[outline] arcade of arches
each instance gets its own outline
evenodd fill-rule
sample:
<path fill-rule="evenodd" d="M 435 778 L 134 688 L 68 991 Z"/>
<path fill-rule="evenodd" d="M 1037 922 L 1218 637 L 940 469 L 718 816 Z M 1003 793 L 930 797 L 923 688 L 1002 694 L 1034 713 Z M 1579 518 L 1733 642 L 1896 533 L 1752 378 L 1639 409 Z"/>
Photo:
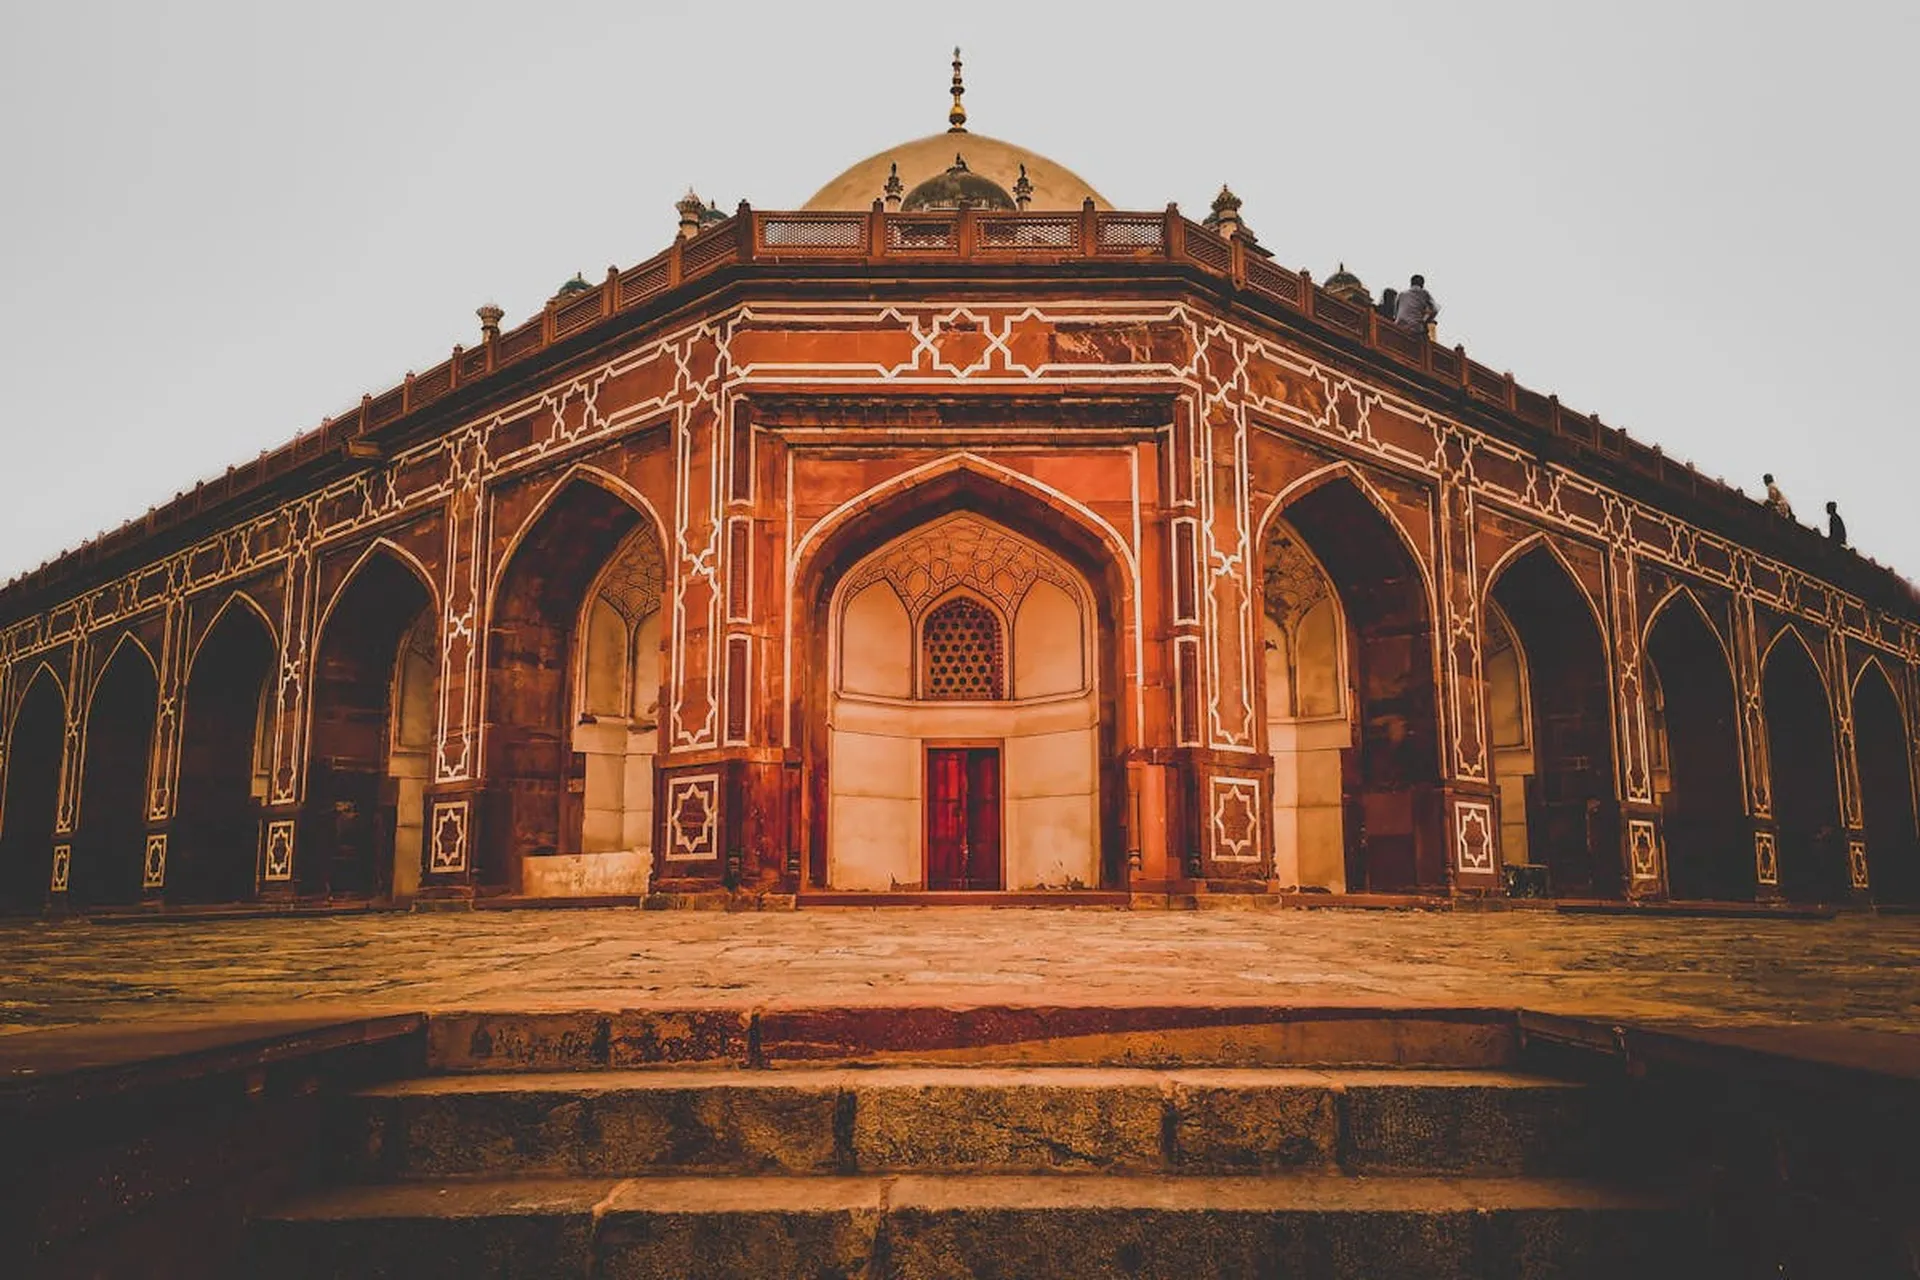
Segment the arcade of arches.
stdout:
<path fill-rule="evenodd" d="M 536 898 L 623 895 L 705 883 L 685 851 L 713 835 L 718 805 L 758 806 L 775 873 L 804 894 L 1138 889 L 1155 845 L 1150 827 L 1203 800 L 1142 782 L 1175 775 L 1177 740 L 1155 748 L 1154 707 L 1198 684 L 1180 630 L 1135 619 L 1180 600 L 1135 586 L 1130 565 L 1071 512 L 964 472 L 881 501 L 844 522 L 797 581 L 791 637 L 773 627 L 748 659 L 794 672 L 796 698 L 764 711 L 713 708 L 732 725 L 786 724 L 761 773 L 672 748 L 675 593 L 691 590 L 658 519 L 636 493 L 584 473 L 552 483 L 499 544 L 479 670 L 484 787 L 477 793 L 471 891 Z M 1878 661 L 1855 662 L 1843 686 L 1795 627 L 1773 631 L 1745 696 L 1727 616 L 1694 590 L 1670 591 L 1642 628 L 1639 716 L 1622 715 L 1615 635 L 1592 571 L 1537 535 L 1488 556 L 1475 632 L 1488 768 L 1474 793 L 1447 764 L 1451 726 L 1432 570 L 1416 533 L 1354 472 L 1306 487 L 1278 504 L 1258 538 L 1258 676 L 1264 768 L 1243 839 L 1268 852 L 1250 867 L 1205 866 L 1197 879 L 1352 895 L 1458 892 L 1446 806 L 1460 794 L 1484 795 L 1506 891 L 1579 899 L 1920 901 L 1920 846 L 1906 684 Z M 130 631 L 102 653 L 77 698 L 53 664 L 39 663 L 9 684 L 0 891 L 13 911 L 289 898 L 408 901 L 435 888 L 436 737 L 446 713 L 442 587 L 414 556 L 382 541 L 343 557 L 316 594 L 298 805 L 275 803 L 284 645 L 269 607 L 244 594 L 203 601 L 185 625 L 177 702 L 161 697 L 170 658 Z M 1644 733 L 1647 796 L 1634 802 L 1622 760 L 1633 733 Z M 1192 852 L 1162 841 L 1168 881 L 1195 881 Z M 1658 834 L 1654 873 L 1635 862 L 1634 821 Z M 673 785 L 689 771 L 720 783 L 704 795 Z M 747 869 L 716 857 L 723 883 L 748 880 Z"/>

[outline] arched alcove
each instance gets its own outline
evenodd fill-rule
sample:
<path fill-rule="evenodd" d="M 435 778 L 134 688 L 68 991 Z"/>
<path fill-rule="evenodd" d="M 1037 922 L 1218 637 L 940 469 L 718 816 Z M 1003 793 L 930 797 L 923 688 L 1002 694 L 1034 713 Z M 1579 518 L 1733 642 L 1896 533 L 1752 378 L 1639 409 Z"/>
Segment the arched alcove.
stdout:
<path fill-rule="evenodd" d="M 1082 575 L 1048 547 L 978 515 L 957 512 L 900 534 L 853 565 L 837 586 L 830 643 L 828 883 L 839 890 L 1053 888 L 1095 887 L 1101 880 L 1100 700 L 1094 679 L 1092 590 Z"/>
<path fill-rule="evenodd" d="M 1345 841 L 1343 761 L 1354 745 L 1346 685 L 1345 626 L 1332 582 L 1297 532 L 1282 519 L 1271 520 L 1262 547 L 1262 628 L 1268 743 L 1274 762 L 1274 875 L 1283 886 L 1305 885 L 1337 892 L 1346 890 L 1347 854 Z"/>
<path fill-rule="evenodd" d="M 575 746 L 583 628 L 589 627 L 588 593 L 618 549 L 638 530 L 657 540 L 652 519 L 625 495 L 583 476 L 567 480 L 524 531 L 499 577 L 491 599 L 487 641 L 485 748 L 488 804 L 481 828 L 476 872 L 482 886 L 520 892 L 526 858 L 583 852 L 586 819 L 588 755 Z"/>
<path fill-rule="evenodd" d="M 1605 641 L 1586 596 L 1554 553 L 1537 545 L 1502 567 L 1491 588 L 1489 613 L 1496 608 L 1510 630 L 1516 664 L 1524 657 L 1525 775 L 1517 789 L 1500 776 L 1503 762 L 1519 765 L 1522 755 L 1500 745 L 1496 724 L 1495 775 L 1502 794 L 1503 829 L 1522 819 L 1526 829 L 1525 857 L 1507 859 L 1546 865 L 1555 896 L 1618 897 L 1624 889 L 1620 858 L 1620 810 L 1613 763 L 1611 706 Z M 1486 667 L 1490 686 L 1494 685 L 1493 649 Z"/>
<path fill-rule="evenodd" d="M 249 604 L 238 598 L 228 603 L 194 653 L 185 689 L 177 808 L 168 847 L 164 893 L 169 902 L 227 902 L 247 900 L 255 894 L 260 834 L 259 821 L 271 764 L 266 724 L 276 642 L 263 617 Z"/>
<path fill-rule="evenodd" d="M 100 677 L 88 709 L 78 817 L 69 881 L 70 899 L 80 907 L 138 902 L 142 892 L 145 831 L 153 740 L 158 704 L 158 684 L 154 666 L 146 651 L 132 642 L 120 643 Z"/>
<path fill-rule="evenodd" d="M 1446 884 L 1444 817 L 1440 796 L 1440 767 L 1434 639 L 1430 594 L 1413 552 L 1390 519 L 1348 477 L 1335 477 L 1293 499 L 1281 513 L 1331 580 L 1347 626 L 1347 655 L 1354 693 L 1355 742 L 1343 770 L 1345 882 L 1348 892 L 1397 892 L 1438 889 Z"/>
<path fill-rule="evenodd" d="M 8 745 L 4 809 L 0 809 L 0 910 L 15 912 L 36 911 L 45 905 L 51 888 L 53 834 L 56 823 L 60 769 L 65 720 L 65 692 L 51 670 L 43 665 L 36 669 L 14 714 Z"/>
<path fill-rule="evenodd" d="M 1861 788 L 1862 813 L 1872 896 L 1876 902 L 1910 904 L 1920 901 L 1920 831 L 1916 831 L 1912 749 L 1897 696 L 1878 663 L 1869 662 L 1861 672 L 1853 697 L 1855 740 Z"/>
<path fill-rule="evenodd" d="M 1670 897 L 1683 900 L 1751 900 L 1755 892 L 1754 848 L 1744 805 L 1737 706 L 1728 657 L 1715 632 L 1690 596 L 1682 594 L 1671 597 L 1656 615 L 1646 640 L 1646 694 L 1650 714 L 1654 785 L 1662 806 Z"/>
<path fill-rule="evenodd" d="M 1850 883 L 1839 803 L 1834 731 L 1830 700 L 1819 670 L 1805 646 L 1789 632 L 1774 644 L 1764 664 L 1762 695 L 1771 766 L 1771 787 L 1776 825 L 1780 891 L 1791 900 L 1829 902 L 1845 899 Z"/>
<path fill-rule="evenodd" d="M 649 525 L 642 524 L 620 545 L 590 590 L 586 606 L 573 748 L 585 756 L 581 851 L 592 854 L 651 854 L 662 679 L 662 606 L 665 590 L 665 569 L 661 548 Z M 645 875 L 644 867 L 629 873 Z"/>
<path fill-rule="evenodd" d="M 313 667 L 307 789 L 295 859 L 297 886 L 303 896 L 387 898 L 409 873 L 396 867 L 403 806 L 411 827 L 420 825 L 421 787 L 401 783 L 424 775 L 424 744 L 398 741 L 399 728 L 418 729 L 418 718 L 404 726 L 401 705 L 407 697 L 432 699 L 431 677 L 418 668 L 402 670 L 409 642 L 434 616 L 432 591 L 411 564 L 383 546 L 371 552 L 341 587 L 323 621 Z"/>
<path fill-rule="evenodd" d="M 1089 633 L 1080 660 L 1091 699 L 1095 788 L 1094 873 L 1100 886 L 1119 886 L 1126 881 L 1121 654 L 1130 627 L 1132 590 L 1125 547 L 1112 531 L 1015 475 L 1002 475 L 975 459 L 954 459 L 861 496 L 801 542 L 795 606 L 805 609 L 796 626 L 798 694 L 793 729 L 803 754 L 807 881 L 818 888 L 830 885 L 830 828 L 838 781 L 861 767 L 839 751 L 835 718 L 849 694 L 912 701 L 918 663 L 919 615 L 894 584 L 884 585 L 893 602 L 871 588 L 878 582 L 852 583 L 851 572 L 880 548 L 951 517 L 966 515 L 1069 569 L 1068 595 L 1084 592 L 1082 617 Z M 878 754 L 879 763 L 920 769 L 919 781 L 907 782 L 889 772 L 885 800 L 924 795 L 926 759 L 895 752 Z M 1000 608 L 1001 619 L 1012 617 L 1014 694 L 1019 699 L 1021 610 Z M 903 809 L 890 819 L 925 840 L 919 809 Z M 1010 791 L 1001 798 L 1008 812 L 1023 799 L 1078 805 L 1069 795 L 1019 797 Z M 1019 887 L 1023 873 L 1010 846 L 1006 862 L 1009 887 Z M 1056 785 L 1042 769 L 1027 784 L 1039 789 Z M 849 669 L 842 660 L 861 651 L 873 658 Z M 1048 721 L 1029 721 L 1035 744 Z M 877 848 L 874 866 L 884 868 L 888 855 Z M 857 624 L 850 631 L 843 624 L 851 607 Z M 1036 874 L 1049 884 L 1054 873 L 1043 867 Z M 1018 775 L 1011 767 L 1004 771 L 1010 786 Z M 992 559 L 980 563 L 992 579 Z M 1060 726 L 1062 732 L 1081 732 L 1081 726 Z M 979 589 L 982 598 L 991 600 L 995 591 Z"/>

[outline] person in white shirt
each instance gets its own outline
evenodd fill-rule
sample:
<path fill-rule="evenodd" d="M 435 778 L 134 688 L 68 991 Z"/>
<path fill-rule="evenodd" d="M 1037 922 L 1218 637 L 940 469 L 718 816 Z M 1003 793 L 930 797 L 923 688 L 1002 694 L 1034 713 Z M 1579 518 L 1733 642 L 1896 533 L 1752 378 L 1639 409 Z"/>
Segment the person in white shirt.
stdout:
<path fill-rule="evenodd" d="M 1770 473 L 1763 476 L 1763 481 L 1766 487 L 1766 506 L 1773 514 L 1790 521 L 1793 517 L 1792 508 L 1777 484 L 1773 475 Z"/>

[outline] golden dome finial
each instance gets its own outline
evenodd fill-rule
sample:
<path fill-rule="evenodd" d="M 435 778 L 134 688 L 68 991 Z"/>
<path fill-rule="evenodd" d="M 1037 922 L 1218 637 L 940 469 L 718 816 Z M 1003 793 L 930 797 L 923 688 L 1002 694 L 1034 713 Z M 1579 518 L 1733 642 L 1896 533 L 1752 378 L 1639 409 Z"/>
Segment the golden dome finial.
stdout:
<path fill-rule="evenodd" d="M 963 81 L 961 51 L 957 45 L 953 53 L 951 92 L 953 101 L 949 114 L 950 132 L 966 132 L 966 112 L 962 103 L 962 98 L 965 91 Z"/>

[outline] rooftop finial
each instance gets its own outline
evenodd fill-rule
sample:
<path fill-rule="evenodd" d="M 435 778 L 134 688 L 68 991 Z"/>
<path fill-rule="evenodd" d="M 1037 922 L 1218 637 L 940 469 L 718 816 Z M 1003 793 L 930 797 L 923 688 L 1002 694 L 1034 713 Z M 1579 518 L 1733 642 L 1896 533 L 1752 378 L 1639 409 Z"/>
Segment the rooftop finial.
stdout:
<path fill-rule="evenodd" d="M 949 114 L 950 132 L 966 132 L 966 112 L 962 103 L 962 98 L 965 91 L 963 82 L 961 52 L 960 48 L 956 46 L 953 53 L 951 90 L 953 101 Z"/>

